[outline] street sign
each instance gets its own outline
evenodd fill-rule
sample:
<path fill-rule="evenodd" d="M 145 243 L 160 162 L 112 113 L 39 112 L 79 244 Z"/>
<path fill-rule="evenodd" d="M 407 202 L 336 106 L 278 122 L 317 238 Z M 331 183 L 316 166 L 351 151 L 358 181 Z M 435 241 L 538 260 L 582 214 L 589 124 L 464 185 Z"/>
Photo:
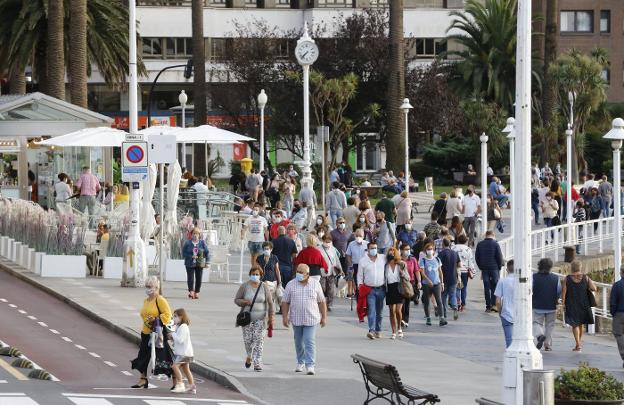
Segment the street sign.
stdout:
<path fill-rule="evenodd" d="M 148 151 L 147 142 L 124 142 L 122 145 L 122 180 L 125 182 L 138 182 L 147 180 L 148 176 Z"/>
<path fill-rule="evenodd" d="M 141 134 L 126 134 L 125 139 L 126 142 L 140 142 L 144 141 L 144 136 Z"/>

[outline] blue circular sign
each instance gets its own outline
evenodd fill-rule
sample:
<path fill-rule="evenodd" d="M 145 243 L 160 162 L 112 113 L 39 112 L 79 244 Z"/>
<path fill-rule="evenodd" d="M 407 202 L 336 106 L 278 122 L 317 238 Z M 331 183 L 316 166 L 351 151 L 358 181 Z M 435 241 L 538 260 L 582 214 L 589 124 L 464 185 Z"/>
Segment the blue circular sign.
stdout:
<path fill-rule="evenodd" d="M 128 161 L 134 164 L 140 163 L 144 158 L 144 152 L 143 148 L 137 145 L 132 145 L 134 146 L 129 147 L 126 152 L 126 157 Z"/>

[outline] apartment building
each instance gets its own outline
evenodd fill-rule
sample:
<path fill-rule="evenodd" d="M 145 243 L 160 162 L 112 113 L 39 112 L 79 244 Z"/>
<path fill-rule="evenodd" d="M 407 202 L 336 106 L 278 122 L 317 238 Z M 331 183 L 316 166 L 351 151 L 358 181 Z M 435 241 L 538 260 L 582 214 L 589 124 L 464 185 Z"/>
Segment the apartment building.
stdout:
<path fill-rule="evenodd" d="M 589 53 L 593 48 L 600 47 L 607 49 L 610 57 L 610 68 L 603 70 L 603 77 L 608 83 L 608 102 L 624 102 L 624 1 L 620 0 L 558 0 L 558 53 L 566 52 L 573 48 Z M 545 15 L 546 0 L 534 0 L 534 13 Z"/>

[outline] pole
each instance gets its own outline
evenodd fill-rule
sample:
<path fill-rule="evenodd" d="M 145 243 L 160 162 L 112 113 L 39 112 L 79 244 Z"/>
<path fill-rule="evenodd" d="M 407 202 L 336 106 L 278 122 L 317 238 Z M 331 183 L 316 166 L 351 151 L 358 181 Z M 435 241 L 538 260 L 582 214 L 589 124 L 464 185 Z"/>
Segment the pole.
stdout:
<path fill-rule="evenodd" d="M 131 186 L 129 207 L 131 219 L 127 238 L 124 245 L 123 271 L 121 285 L 128 287 L 139 287 L 143 286 L 147 273 L 147 266 L 145 254 L 145 246 L 139 232 L 140 224 L 139 204 L 140 200 L 140 182 L 133 182 Z M 138 132 L 138 121 L 137 94 L 138 88 L 137 69 L 136 14 L 136 0 L 129 0 L 129 125 L 129 133 L 135 136 Z"/>
<path fill-rule="evenodd" d="M 409 180 L 410 176 L 409 169 L 409 148 L 408 116 L 409 110 L 405 108 L 404 112 L 405 128 L 405 169 L 404 173 L 405 179 L 405 190 L 409 191 Z"/>
<path fill-rule="evenodd" d="M 513 131 L 508 136 L 509 140 L 510 156 L 510 167 L 509 174 L 510 178 L 511 198 L 511 206 L 513 207 L 515 204 L 516 187 L 515 174 L 515 131 Z M 511 217 L 511 229 L 510 231 L 512 235 L 516 226 L 515 223 L 515 217 L 513 214 Z"/>
<path fill-rule="evenodd" d="M 159 274 L 161 290 L 161 295 L 163 290 L 164 272 L 164 233 L 166 228 L 165 226 L 164 203 L 164 165 L 162 162 L 159 166 L 159 173 L 160 181 L 159 179 L 160 195 L 160 215 L 161 221 L 159 235 L 158 239 L 159 241 Z"/>
<path fill-rule="evenodd" d="M 488 136 L 484 133 L 480 136 L 481 146 L 481 207 L 482 205 L 481 215 L 482 219 L 481 224 L 481 237 L 484 238 L 487 230 L 487 197 L 488 193 L 487 182 L 487 165 L 488 161 L 487 154 L 487 146 Z"/>
<path fill-rule="evenodd" d="M 614 271 L 615 281 L 620 280 L 620 271 L 622 263 L 622 243 L 621 239 L 622 219 L 620 210 L 621 202 L 621 197 L 620 193 L 621 185 L 621 168 L 620 164 L 621 152 L 621 147 L 622 141 L 617 142 L 613 142 L 613 146 L 619 146 L 616 148 L 614 147 L 613 152 L 614 188 L 616 191 L 614 201 L 614 255 Z"/>
<path fill-rule="evenodd" d="M 182 143 L 182 166 L 187 170 L 188 170 L 186 158 L 186 143 Z M 185 128 L 185 111 L 186 103 L 182 103 L 182 128 Z"/>
<path fill-rule="evenodd" d="M 309 75 L 310 65 L 303 65 L 303 98 L 304 118 L 303 139 L 304 137 L 303 154 L 303 162 L 302 166 L 303 180 L 307 181 L 311 189 L 313 189 L 313 180 L 311 174 L 310 150 L 309 139 Z"/>
<path fill-rule="evenodd" d="M 566 210 L 567 214 L 566 219 L 568 231 L 568 243 L 571 247 L 574 239 L 574 235 L 572 234 L 573 212 L 572 189 L 572 139 L 573 131 L 569 123 L 566 133 L 567 150 L 566 153 Z"/>
<path fill-rule="evenodd" d="M 531 0 L 518 0 L 517 35 L 515 121 L 516 136 L 515 153 L 516 178 L 514 194 L 513 214 L 516 219 L 513 240 L 515 289 L 514 294 L 514 304 L 516 313 L 514 318 L 513 339 L 511 346 L 505 351 L 503 365 L 503 402 L 508 405 L 519 405 L 523 403 L 523 370 L 542 369 L 542 356 L 534 345 L 532 333 L 532 304 L 531 299 L 532 277 L 531 266 L 532 262 L 531 247 L 531 189 L 530 180 L 531 158 L 531 8 Z"/>
<path fill-rule="evenodd" d="M 205 177 L 208 178 L 208 162 L 209 158 L 208 153 L 207 141 L 205 141 L 205 146 L 204 150 L 205 156 Z"/>
<path fill-rule="evenodd" d="M 188 65 L 171 65 L 173 66 L 168 66 L 160 70 L 158 74 L 156 76 L 150 87 L 149 94 L 148 93 L 147 115 L 148 113 L 147 120 L 147 127 L 151 127 L 151 108 L 152 94 L 154 89 L 161 74 L 165 71 L 170 69 L 182 67 L 186 67 Z"/>
<path fill-rule="evenodd" d="M 260 106 L 260 147 L 259 168 L 261 173 L 264 169 L 264 158 L 265 154 L 264 147 L 264 106 Z"/>
<path fill-rule="evenodd" d="M 322 174 L 321 177 L 322 185 L 321 183 L 322 193 L 322 203 L 325 210 L 328 208 L 325 203 L 326 193 L 326 170 L 327 170 L 325 162 L 325 155 L 326 157 L 325 150 L 325 126 L 319 126 L 317 130 L 317 135 L 320 135 L 322 148 L 321 165 L 321 170 Z"/>

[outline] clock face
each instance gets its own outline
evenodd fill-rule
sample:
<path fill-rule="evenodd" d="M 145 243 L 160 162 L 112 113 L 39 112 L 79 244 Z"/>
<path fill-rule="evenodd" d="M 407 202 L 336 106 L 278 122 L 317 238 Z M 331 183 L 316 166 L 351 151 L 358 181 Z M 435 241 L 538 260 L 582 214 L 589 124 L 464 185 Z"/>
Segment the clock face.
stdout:
<path fill-rule="evenodd" d="M 306 65 L 310 65 L 314 63 L 317 59 L 319 55 L 318 46 L 313 42 L 302 42 L 297 45 L 295 51 L 295 55 L 300 64 Z"/>

